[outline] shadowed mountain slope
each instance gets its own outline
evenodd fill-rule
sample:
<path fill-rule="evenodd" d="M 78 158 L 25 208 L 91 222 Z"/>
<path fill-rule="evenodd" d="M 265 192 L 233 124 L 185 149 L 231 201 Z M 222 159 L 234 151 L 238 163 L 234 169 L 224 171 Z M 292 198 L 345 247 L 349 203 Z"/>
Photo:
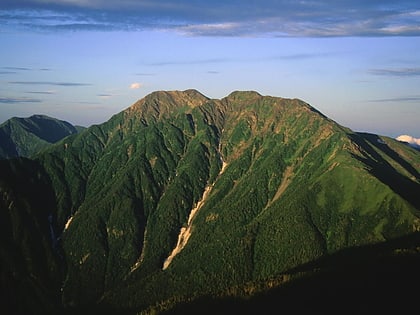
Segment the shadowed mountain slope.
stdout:
<path fill-rule="evenodd" d="M 0 158 L 29 157 L 37 153 L 49 145 L 58 141 L 69 135 L 75 134 L 84 128 L 76 127 L 65 121 L 60 120 L 43 115 L 34 115 L 27 118 L 19 118 L 15 117 L 8 120 L 0 125 Z"/>
<path fill-rule="evenodd" d="M 34 160 L 3 161 L 0 167 L 0 192 L 3 196 L 2 216 L 23 233 L 34 230 L 31 220 L 39 225 L 37 238 L 20 240 L 19 256 L 10 255 L 6 242 L 2 248 L 2 262 L 21 263 L 23 276 L 33 264 L 60 266 L 59 271 L 37 271 L 34 283 L 45 286 L 44 300 L 58 294 L 60 299 L 50 303 L 66 311 L 101 310 L 132 313 L 169 309 L 178 303 L 198 299 L 205 296 L 218 297 L 264 291 L 283 282 L 284 276 L 300 267 L 354 247 L 380 245 L 419 231 L 420 153 L 391 138 L 353 132 L 329 119 L 301 100 L 266 96 L 253 92 L 234 92 L 221 100 L 209 99 L 195 90 L 154 92 L 103 124 L 91 127 L 50 147 Z M 23 179 L 19 187 L 5 175 L 18 172 Z M 44 247 L 36 253 L 21 249 L 32 242 Z M 5 228 L 2 237 L 16 242 L 17 233 Z M 49 208 L 42 207 L 37 200 L 43 197 Z M 50 282 L 61 278 L 60 290 Z M 30 171 L 30 163 L 35 163 L 37 171 Z M 37 195 L 26 193 L 36 187 Z M 43 246 L 49 238 L 51 247 Z M 12 272 L 8 280 L 14 280 Z"/>

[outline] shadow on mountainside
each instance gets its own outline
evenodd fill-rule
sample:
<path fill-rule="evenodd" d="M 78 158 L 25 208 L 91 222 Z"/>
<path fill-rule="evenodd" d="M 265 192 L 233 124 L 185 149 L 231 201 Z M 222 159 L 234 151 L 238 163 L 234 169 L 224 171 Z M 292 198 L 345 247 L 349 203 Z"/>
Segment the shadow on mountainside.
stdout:
<path fill-rule="evenodd" d="M 380 180 L 383 183 L 388 186 L 396 193 L 406 200 L 417 209 L 420 209 L 420 200 L 417 195 L 420 191 L 420 184 L 413 181 L 402 175 L 371 146 L 373 146 L 385 154 L 396 162 L 402 167 L 411 175 L 418 180 L 420 179 L 420 175 L 415 168 L 402 158 L 386 144 L 380 141 L 380 139 L 377 135 L 362 133 L 358 133 L 356 134 L 349 134 L 349 137 L 367 153 L 363 158 L 355 155 L 352 156 L 365 164 L 369 169 L 370 173 Z"/>
<path fill-rule="evenodd" d="M 0 281 L 0 302 L 4 309 L 8 310 L 6 314 L 46 314 L 55 313 L 60 307 L 59 290 L 62 274 L 62 261 L 57 238 L 58 234 L 55 228 L 55 197 L 50 180 L 44 169 L 38 162 L 24 158 L 0 161 Z"/>
<path fill-rule="evenodd" d="M 420 280 L 420 233 L 395 240 L 379 244 L 347 249 L 308 264 L 291 271 L 291 275 L 300 273 L 307 275 L 275 288 L 248 298 L 224 297 L 225 298 L 206 297 L 200 298 L 195 301 L 176 306 L 172 310 L 164 312 L 165 315 L 173 314 L 306 314 L 385 314 L 392 313 L 405 314 L 415 307 L 418 299 L 418 292 L 417 287 Z"/>

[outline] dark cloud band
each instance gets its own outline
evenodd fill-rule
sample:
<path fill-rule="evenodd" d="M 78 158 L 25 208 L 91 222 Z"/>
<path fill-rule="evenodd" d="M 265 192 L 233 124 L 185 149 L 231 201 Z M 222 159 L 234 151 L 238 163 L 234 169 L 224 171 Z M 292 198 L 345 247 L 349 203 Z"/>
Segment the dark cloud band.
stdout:
<path fill-rule="evenodd" d="M 84 0 L 63 2 L 58 0 L 43 1 L 39 0 L 5 0 L 0 5 L 0 25 L 53 31 L 58 30 L 130 30 L 171 29 L 188 35 L 213 36 L 238 36 L 251 35 L 294 36 L 420 36 L 420 1 L 405 0 L 395 1 L 388 0 L 354 1 L 329 0 L 307 1 L 274 0 L 260 1 L 243 0 L 225 1 L 184 0 L 140 1 L 124 0 L 118 1 L 98 0 L 94 1 Z"/>

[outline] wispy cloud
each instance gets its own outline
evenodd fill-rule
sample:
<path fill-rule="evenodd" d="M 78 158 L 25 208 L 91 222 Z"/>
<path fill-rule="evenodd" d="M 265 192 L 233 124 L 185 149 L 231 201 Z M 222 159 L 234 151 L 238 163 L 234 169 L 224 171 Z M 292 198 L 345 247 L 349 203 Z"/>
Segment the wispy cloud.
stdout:
<path fill-rule="evenodd" d="M 407 96 L 405 97 L 387 98 L 381 99 L 369 100 L 369 102 L 407 102 L 415 102 L 420 101 L 420 96 Z"/>
<path fill-rule="evenodd" d="M 113 94 L 110 94 L 102 93 L 101 94 L 97 94 L 98 97 L 102 99 L 109 99 L 117 95 Z"/>
<path fill-rule="evenodd" d="M 385 69 L 370 69 L 368 72 L 373 75 L 386 76 L 399 76 L 403 77 L 408 76 L 420 76 L 420 68 L 389 68 Z"/>
<path fill-rule="evenodd" d="M 3 66 L 5 67 L 0 67 L 0 69 L 1 69 L 9 71 L 14 71 L 11 73 L 16 73 L 22 71 L 51 71 L 51 69 L 47 68 L 42 68 L 38 69 L 34 68 L 21 67 Z"/>
<path fill-rule="evenodd" d="M 7 70 L 22 71 L 29 71 L 33 69 L 22 67 L 3 67 L 1 68 Z"/>
<path fill-rule="evenodd" d="M 0 103 L 4 104 L 8 104 L 27 103 L 38 103 L 42 102 L 42 100 L 33 98 L 25 98 L 21 97 L 17 98 L 9 97 L 0 97 Z"/>
<path fill-rule="evenodd" d="M 328 52 L 315 52 L 313 53 L 305 53 L 293 54 L 289 54 L 273 56 L 268 59 L 273 60 L 301 60 L 317 58 L 321 58 L 330 57 L 338 53 Z"/>
<path fill-rule="evenodd" d="M 2 75 L 7 74 L 15 74 L 18 72 L 14 71 L 0 71 L 1 76 Z"/>
<path fill-rule="evenodd" d="M 56 93 L 53 91 L 28 91 L 24 93 L 30 94 L 34 94 L 47 95 L 52 95 Z"/>
<path fill-rule="evenodd" d="M 150 66 L 162 66 L 181 65 L 185 65 L 206 64 L 213 64 L 226 62 L 231 60 L 225 58 L 212 58 L 208 59 L 199 59 L 179 60 L 166 60 L 149 63 L 144 64 Z"/>
<path fill-rule="evenodd" d="M 165 66 L 204 65 L 208 64 L 208 65 L 228 63 L 258 62 L 265 61 L 295 61 L 318 58 L 328 58 L 338 53 L 331 52 L 320 52 L 318 53 L 308 53 L 292 54 L 274 55 L 255 58 L 251 57 L 243 58 L 219 58 L 197 59 L 189 59 L 167 60 L 163 60 L 150 63 L 145 63 L 144 66 L 151 66 L 156 67 Z"/>
<path fill-rule="evenodd" d="M 153 76 L 157 74 L 153 73 L 135 73 L 135 75 L 140 76 Z"/>
<path fill-rule="evenodd" d="M 307 1 L 273 0 L 261 1 L 245 0 L 241 1 L 167 0 L 154 1 L 142 0 L 137 1 L 129 0 L 112 1 L 112 0 L 4 0 L 0 5 L 0 25 L 7 27 L 18 27 L 37 30 L 41 29 L 50 31 L 59 30 L 148 30 L 154 29 L 178 31 L 191 36 L 349 36 L 420 36 L 420 2 L 411 0 L 355 1 L 327 0 Z"/>
<path fill-rule="evenodd" d="M 69 82 L 63 82 L 45 81 L 10 81 L 9 84 L 26 85 L 43 85 L 60 86 L 71 87 L 86 86 L 90 86 L 93 85 L 89 83 Z"/>

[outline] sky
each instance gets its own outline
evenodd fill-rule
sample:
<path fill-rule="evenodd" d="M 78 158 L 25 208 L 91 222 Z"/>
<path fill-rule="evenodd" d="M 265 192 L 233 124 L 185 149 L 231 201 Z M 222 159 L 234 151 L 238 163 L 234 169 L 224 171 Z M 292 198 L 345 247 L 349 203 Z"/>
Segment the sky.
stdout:
<path fill-rule="evenodd" d="M 0 123 L 12 117 L 27 117 L 34 114 L 43 114 L 84 126 L 102 123 L 153 91 L 196 89 L 210 98 L 222 98 L 237 90 L 253 90 L 265 95 L 302 99 L 336 122 L 355 131 L 368 132 L 393 137 L 408 135 L 418 140 L 420 135 L 420 0 L 381 1 L 377 0 L 322 0 L 318 1 L 276 0 L 257 1 L 253 0 L 216 1 L 190 0 L 137 0 L 0 0 Z"/>

